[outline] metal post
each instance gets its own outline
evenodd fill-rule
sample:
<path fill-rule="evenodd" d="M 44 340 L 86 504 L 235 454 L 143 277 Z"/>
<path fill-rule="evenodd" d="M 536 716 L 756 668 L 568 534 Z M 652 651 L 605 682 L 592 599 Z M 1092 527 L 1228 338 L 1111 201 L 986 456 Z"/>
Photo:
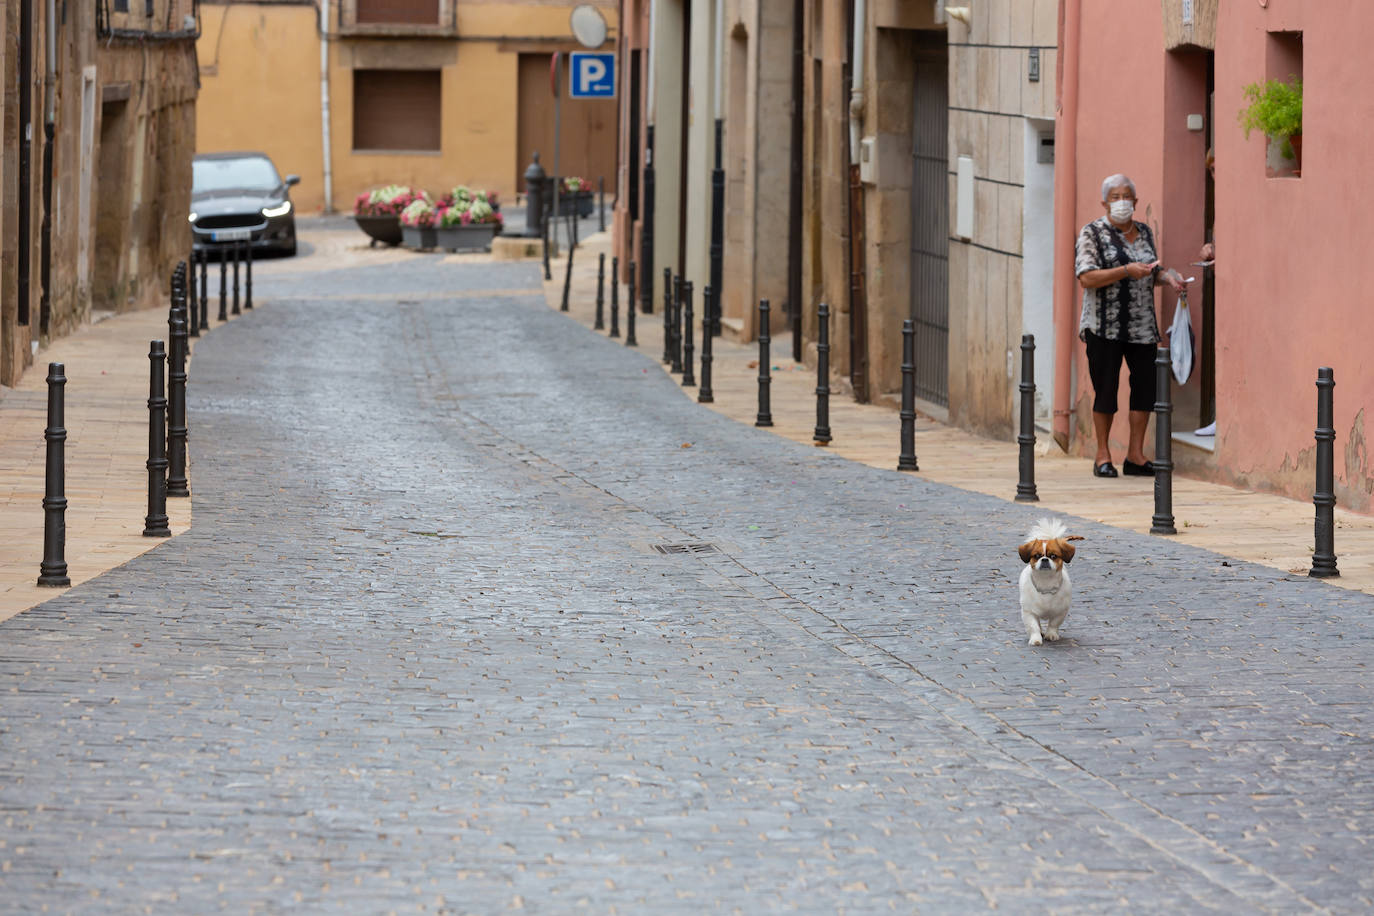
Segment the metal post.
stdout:
<path fill-rule="evenodd" d="M 694 325 L 694 284 L 690 281 L 685 281 L 683 285 L 682 324 L 684 339 L 682 359 L 683 375 L 681 384 L 685 387 L 696 387 L 696 382 L 694 366 L 695 356 L 693 323 Z"/>
<path fill-rule="evenodd" d="M 707 326 L 703 323 L 701 366 L 701 378 L 699 391 L 697 399 L 699 403 L 713 403 L 713 398 L 711 374 L 713 361 L 712 346 L 713 336 Z M 703 312 L 706 317 L 712 314 L 713 300 L 713 288 L 708 286 L 703 289 Z"/>
<path fill-rule="evenodd" d="M 625 346 L 637 346 L 636 329 L 636 319 L 637 305 L 636 290 L 637 267 L 636 262 L 632 261 L 629 263 L 628 280 L 628 291 L 626 315 L 627 321 L 627 334 L 625 340 Z"/>
<path fill-rule="evenodd" d="M 240 301 L 240 243 L 236 242 L 231 244 L 233 258 L 232 277 L 232 287 L 233 293 L 231 313 L 236 316 L 241 314 Z"/>
<path fill-rule="evenodd" d="M 1172 476 L 1173 464 L 1171 456 L 1172 433 L 1171 428 L 1171 353 L 1169 347 L 1158 347 L 1156 353 L 1155 365 L 1157 394 L 1154 408 L 1155 416 L 1155 455 L 1151 462 L 1154 470 L 1154 495 L 1155 509 L 1150 533 L 1170 535 L 1177 533 L 1172 507 Z"/>
<path fill-rule="evenodd" d="M 723 118 L 716 117 L 714 127 L 714 167 L 712 173 L 712 203 L 710 257 L 710 273 L 712 296 L 712 305 L 706 316 L 710 323 L 708 334 L 714 336 L 721 334 L 721 309 L 723 304 L 722 289 L 724 195 L 725 191 L 725 173 L 723 167 Z"/>
<path fill-rule="evenodd" d="M 1318 418 L 1315 432 L 1316 446 L 1316 480 L 1313 500 L 1315 508 L 1315 540 L 1312 564 L 1308 576 L 1320 578 L 1340 576 L 1334 551 L 1334 509 L 1335 505 L 1333 460 L 1335 435 L 1333 409 L 1333 390 L 1335 385 L 1332 367 L 1319 368 L 1317 383 L 1318 393 Z"/>
<path fill-rule="evenodd" d="M 771 414 L 769 390 L 771 384 L 770 367 L 770 304 L 768 299 L 760 299 L 758 308 L 759 314 L 758 345 L 759 345 L 758 408 L 755 425 L 759 427 L 769 427 L 773 425 Z"/>
<path fill-rule="evenodd" d="M 552 280 L 550 261 L 550 228 L 554 221 L 552 215 L 546 212 L 543 218 L 541 225 L 542 246 L 543 250 L 542 255 L 543 259 L 544 277 L 545 281 Z"/>
<path fill-rule="evenodd" d="M 251 239 L 244 243 L 246 278 L 246 282 L 245 309 L 253 309 L 252 286 L 252 279 L 253 259 Z"/>
<path fill-rule="evenodd" d="M 178 309 L 172 322 L 171 341 L 168 363 L 168 432 L 167 443 L 168 475 L 166 493 L 168 497 L 190 497 L 186 472 L 187 455 L 186 392 L 187 375 L 185 369 L 187 346 L 186 324 L 182 317 L 183 311 Z"/>
<path fill-rule="evenodd" d="M 662 359 L 665 364 L 671 364 L 671 335 L 672 299 L 673 285 L 671 269 L 666 266 L 663 270 L 664 288 L 662 314 L 663 322 L 663 336 L 664 350 Z"/>
<path fill-rule="evenodd" d="M 620 337 L 619 322 L 619 280 L 618 257 L 613 256 L 611 274 L 612 278 L 611 287 L 610 314 L 611 318 L 610 325 L 609 337 L 614 338 Z"/>
<path fill-rule="evenodd" d="M 901 423 L 900 444 L 900 451 L 897 469 L 905 471 L 917 471 L 919 468 L 914 448 L 915 414 L 914 402 L 915 396 L 915 365 L 914 321 L 910 318 L 903 321 L 903 358 L 901 366 L 902 380 L 900 418 Z"/>
<path fill-rule="evenodd" d="M 181 304 L 187 324 L 188 335 L 193 338 L 199 338 L 200 334 L 199 322 L 197 318 L 197 306 L 195 262 L 196 256 L 193 250 L 189 265 L 185 262 L 179 262 L 178 266 L 181 270 L 183 278 Z"/>
<path fill-rule="evenodd" d="M 1015 501 L 1039 501 L 1035 479 L 1035 459 L 1034 448 L 1036 440 L 1034 426 L 1034 399 L 1036 388 L 1034 380 L 1034 361 L 1035 343 L 1033 335 L 1023 334 L 1021 343 L 1022 357 L 1022 372 L 1019 386 L 1020 396 L 1020 429 L 1017 439 L 1019 446 L 1019 478 L 1016 490 Z"/>
<path fill-rule="evenodd" d="M 208 251 L 201 249 L 200 254 L 200 279 L 199 302 L 199 329 L 205 331 L 209 329 L 208 308 L 208 292 L 207 273 Z"/>
<path fill-rule="evenodd" d="M 679 373 L 683 372 L 682 355 L 682 343 L 681 320 L 682 313 L 683 279 L 681 275 L 675 275 L 673 279 L 673 296 L 669 312 L 670 322 L 670 372 Z"/>
<path fill-rule="evenodd" d="M 817 345 L 818 363 L 817 367 L 818 383 L 816 390 L 817 400 L 817 418 L 813 439 L 816 445 L 827 445 L 832 439 L 829 425 L 828 404 L 830 390 L 828 385 L 829 367 L 829 305 L 821 302 L 818 308 L 818 341 Z"/>
<path fill-rule="evenodd" d="M 605 185 L 604 176 L 598 176 L 598 183 L 599 205 L 599 231 L 604 232 L 606 227 L 605 224 Z"/>
<path fill-rule="evenodd" d="M 654 124 L 647 124 L 645 130 L 645 156 L 642 179 L 641 255 L 641 290 L 642 312 L 647 315 L 653 312 L 654 230 L 655 179 L 653 166 Z"/>
<path fill-rule="evenodd" d="M 597 286 L 594 325 L 594 330 L 605 330 L 604 311 L 605 260 L 605 252 L 599 252 L 598 257 Z"/>
<path fill-rule="evenodd" d="M 64 424 L 64 387 L 67 381 L 62 363 L 50 363 L 47 379 L 48 391 L 47 427 L 45 431 L 46 451 L 45 493 L 42 503 L 44 514 L 44 548 L 37 585 L 44 587 L 65 587 L 71 585 L 65 558 L 65 512 L 67 505 L 64 488 L 65 472 L 64 450 L 67 433 Z"/>
<path fill-rule="evenodd" d="M 227 288 L 226 283 L 227 259 L 225 253 L 225 247 L 220 247 L 219 252 L 220 274 L 220 299 L 218 315 L 218 321 L 223 322 L 228 321 L 227 306 Z"/>
<path fill-rule="evenodd" d="M 170 536 L 169 520 L 166 511 L 166 472 L 168 465 L 165 443 L 167 401 L 164 394 L 164 370 L 165 354 L 163 341 L 155 340 L 150 343 L 150 393 L 148 401 L 149 413 L 149 456 L 146 463 L 148 474 L 148 509 L 143 536 L 158 537 Z"/>
<path fill-rule="evenodd" d="M 575 248 L 570 244 L 567 251 L 567 261 L 565 275 L 565 281 L 562 295 L 560 311 L 567 312 L 570 310 L 569 299 L 571 275 L 573 264 Z"/>

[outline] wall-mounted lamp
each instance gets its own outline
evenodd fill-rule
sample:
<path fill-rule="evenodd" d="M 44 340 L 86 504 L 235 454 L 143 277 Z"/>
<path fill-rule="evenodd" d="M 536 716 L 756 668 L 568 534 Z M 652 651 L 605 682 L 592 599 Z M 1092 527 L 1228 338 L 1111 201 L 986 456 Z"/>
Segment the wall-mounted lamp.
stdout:
<path fill-rule="evenodd" d="M 948 16 L 961 22 L 967 26 L 971 26 L 971 19 L 970 8 L 966 6 L 953 7 L 951 6 L 946 6 L 945 11 Z"/>

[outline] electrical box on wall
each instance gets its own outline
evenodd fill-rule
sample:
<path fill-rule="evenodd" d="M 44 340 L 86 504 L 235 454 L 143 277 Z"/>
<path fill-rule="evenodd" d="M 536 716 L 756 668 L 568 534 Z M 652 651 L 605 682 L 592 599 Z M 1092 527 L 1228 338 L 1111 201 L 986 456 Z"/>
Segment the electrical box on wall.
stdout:
<path fill-rule="evenodd" d="M 972 158 L 961 155 L 957 160 L 956 183 L 956 219 L 955 233 L 957 237 L 967 240 L 973 238 L 974 230 L 974 166 Z"/>
<path fill-rule="evenodd" d="M 875 137 L 861 138 L 859 153 L 859 165 L 860 181 L 865 184 L 874 184 L 876 169 L 876 148 Z"/>
<path fill-rule="evenodd" d="M 1039 133 L 1037 137 L 1036 162 L 1042 164 L 1053 164 L 1055 160 L 1055 145 L 1054 134 L 1052 133 Z"/>

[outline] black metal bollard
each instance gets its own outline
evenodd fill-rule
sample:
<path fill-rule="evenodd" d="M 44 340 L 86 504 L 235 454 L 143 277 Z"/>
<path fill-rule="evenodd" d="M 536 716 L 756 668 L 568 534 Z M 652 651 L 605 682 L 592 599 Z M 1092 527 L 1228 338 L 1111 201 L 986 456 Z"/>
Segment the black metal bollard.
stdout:
<path fill-rule="evenodd" d="M 148 404 L 150 416 L 149 427 L 149 455 L 146 465 L 148 472 L 148 508 L 143 536 L 158 537 L 170 536 L 169 520 L 166 511 L 166 474 L 168 463 L 166 452 L 166 423 L 167 401 L 164 394 L 164 370 L 165 354 L 163 341 L 155 340 L 150 343 L 150 393 Z"/>
<path fill-rule="evenodd" d="M 599 205 L 599 231 L 604 232 L 606 227 L 605 222 L 605 185 L 604 176 L 598 176 L 598 183 Z"/>
<path fill-rule="evenodd" d="M 701 365 L 701 378 L 699 391 L 697 399 L 699 403 L 713 403 L 713 397 L 711 375 L 713 358 L 712 349 L 712 334 L 709 325 L 709 317 L 703 317 L 703 326 Z M 703 310 L 704 316 L 711 316 L 713 306 L 713 289 L 708 284 L 703 291 Z"/>
<path fill-rule="evenodd" d="M 695 355 L 693 325 L 694 321 L 694 284 L 690 281 L 683 282 L 682 324 L 684 339 L 682 361 L 683 374 L 681 384 L 685 387 L 696 387 L 696 382 L 694 366 Z"/>
<path fill-rule="evenodd" d="M 755 425 L 759 427 L 772 427 L 772 422 L 769 391 L 771 383 L 770 368 L 770 304 L 768 299 L 759 299 L 759 318 L 758 341 L 759 347 L 758 408 Z"/>
<path fill-rule="evenodd" d="M 594 330 L 605 330 L 604 311 L 605 261 L 605 253 L 601 252 L 598 256 L 597 286 Z"/>
<path fill-rule="evenodd" d="M 567 259 L 564 288 L 563 288 L 560 311 L 565 312 L 570 311 L 569 302 L 571 275 L 573 265 L 575 246 L 569 245 L 567 253 Z"/>
<path fill-rule="evenodd" d="M 655 173 L 653 165 L 654 133 L 654 126 L 651 122 L 645 129 L 645 144 L 641 191 L 641 255 L 643 273 L 641 290 L 642 310 L 644 314 L 652 314 L 653 302 L 652 288 L 654 264 Z"/>
<path fill-rule="evenodd" d="M 199 329 L 206 332 L 209 328 L 208 307 L 208 295 L 207 272 L 208 252 L 202 248 L 200 252 L 200 278 L 199 301 Z"/>
<path fill-rule="evenodd" d="M 682 339 L 681 322 L 683 289 L 684 281 L 681 275 L 675 275 L 673 283 L 674 288 L 670 312 L 670 372 L 679 373 L 683 372 L 682 357 Z"/>
<path fill-rule="evenodd" d="M 168 424 L 167 444 L 168 474 L 166 493 L 168 497 L 190 497 L 186 473 L 187 461 L 187 441 L 186 394 L 187 374 L 185 368 L 187 349 L 186 323 L 182 318 L 183 311 L 178 310 L 172 323 L 171 346 L 168 356 Z"/>
<path fill-rule="evenodd" d="M 1034 399 L 1036 388 L 1034 380 L 1034 360 L 1035 344 L 1033 335 L 1023 334 L 1021 343 L 1022 357 L 1021 381 L 1019 385 L 1020 397 L 1020 430 L 1017 437 L 1019 448 L 1019 477 L 1014 501 L 1039 501 L 1035 479 L 1035 460 Z"/>
<path fill-rule="evenodd" d="M 245 262 L 246 280 L 245 309 L 253 309 L 252 286 L 252 272 L 253 264 L 252 245 L 251 239 L 244 243 Z"/>
<path fill-rule="evenodd" d="M 818 341 L 817 345 L 818 361 L 818 384 L 816 389 L 817 401 L 817 419 L 813 437 L 815 444 L 825 446 L 832 440 L 828 412 L 830 390 L 828 385 L 829 365 L 829 305 L 822 302 L 818 308 Z"/>
<path fill-rule="evenodd" d="M 666 267 L 663 269 L 664 289 L 662 314 L 663 320 L 663 336 L 664 350 L 662 359 L 665 364 L 672 364 L 671 347 L 672 343 L 671 336 L 672 300 L 673 284 L 671 268 Z"/>
<path fill-rule="evenodd" d="M 903 360 L 901 366 L 902 380 L 900 418 L 901 424 L 899 461 L 898 459 L 897 470 L 910 471 L 919 470 L 914 447 L 915 410 L 914 406 L 915 394 L 914 372 L 915 335 L 913 319 L 905 319 L 903 325 Z"/>
<path fill-rule="evenodd" d="M 534 151 L 531 163 L 524 172 L 526 188 L 526 227 L 523 233 L 524 237 L 537 237 L 546 238 L 543 228 L 547 203 L 544 194 L 545 181 L 547 176 L 539 160 L 539 152 Z"/>
<path fill-rule="evenodd" d="M 199 338 L 200 334 L 199 322 L 197 316 L 197 295 L 196 284 L 195 255 L 193 251 L 191 261 L 188 266 L 185 262 L 179 262 L 179 267 L 183 267 L 182 307 L 187 321 L 188 335 L 193 338 Z"/>
<path fill-rule="evenodd" d="M 232 280 L 233 297 L 232 300 L 232 314 L 236 316 L 241 314 L 240 299 L 240 243 L 233 243 L 231 247 L 233 255 Z"/>
<path fill-rule="evenodd" d="M 614 338 L 620 337 L 619 322 L 619 280 L 618 257 L 612 257 L 612 274 L 610 308 L 610 324 L 609 337 Z"/>
<path fill-rule="evenodd" d="M 628 293 L 626 314 L 627 322 L 627 334 L 625 340 L 625 346 L 637 346 L 636 325 L 637 300 L 636 295 L 636 263 L 632 260 L 629 264 L 628 279 Z"/>
<path fill-rule="evenodd" d="M 217 320 L 223 322 L 228 321 L 227 304 L 227 282 L 226 278 L 227 266 L 227 259 L 225 254 L 225 250 L 222 246 L 219 250 L 220 276 L 220 299 Z"/>
<path fill-rule="evenodd" d="M 45 495 L 42 501 L 44 512 L 44 548 L 37 585 L 41 587 L 65 587 L 71 584 L 65 559 L 65 512 L 67 505 L 64 488 L 65 474 L 65 441 L 68 435 L 64 425 L 64 387 L 67 381 L 62 363 L 50 363 L 47 379 L 48 393 L 47 427 L 44 434 L 46 445 Z"/>
<path fill-rule="evenodd" d="M 1169 347 L 1158 347 L 1155 361 L 1157 394 L 1154 408 L 1155 416 L 1155 455 L 1151 462 L 1154 470 L 1154 512 L 1150 533 L 1171 535 L 1177 533 L 1172 507 L 1172 477 L 1173 463 L 1171 457 L 1172 432 L 1171 427 L 1171 355 Z"/>
<path fill-rule="evenodd" d="M 542 249 L 542 253 L 544 276 L 545 281 L 552 280 L 550 261 L 550 226 L 553 222 L 553 216 L 546 214 L 541 225 Z"/>
<path fill-rule="evenodd" d="M 1318 418 L 1315 432 L 1316 448 L 1316 479 L 1313 500 L 1315 508 L 1315 540 L 1312 564 L 1308 576 L 1320 578 L 1340 576 L 1334 551 L 1334 510 L 1336 499 L 1334 492 L 1334 445 L 1335 437 L 1333 403 L 1334 376 L 1332 367 L 1321 367 L 1316 382 L 1318 390 Z"/>

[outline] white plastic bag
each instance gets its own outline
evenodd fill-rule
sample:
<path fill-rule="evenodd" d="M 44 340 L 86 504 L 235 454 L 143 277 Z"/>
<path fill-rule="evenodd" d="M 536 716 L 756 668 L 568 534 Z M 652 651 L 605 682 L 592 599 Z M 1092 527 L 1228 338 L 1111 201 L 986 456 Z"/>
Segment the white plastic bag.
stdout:
<path fill-rule="evenodd" d="M 1193 365 L 1193 336 L 1186 294 L 1180 294 L 1176 307 L 1173 323 L 1169 331 L 1171 359 L 1173 375 L 1179 384 L 1184 384 L 1190 377 Z"/>

